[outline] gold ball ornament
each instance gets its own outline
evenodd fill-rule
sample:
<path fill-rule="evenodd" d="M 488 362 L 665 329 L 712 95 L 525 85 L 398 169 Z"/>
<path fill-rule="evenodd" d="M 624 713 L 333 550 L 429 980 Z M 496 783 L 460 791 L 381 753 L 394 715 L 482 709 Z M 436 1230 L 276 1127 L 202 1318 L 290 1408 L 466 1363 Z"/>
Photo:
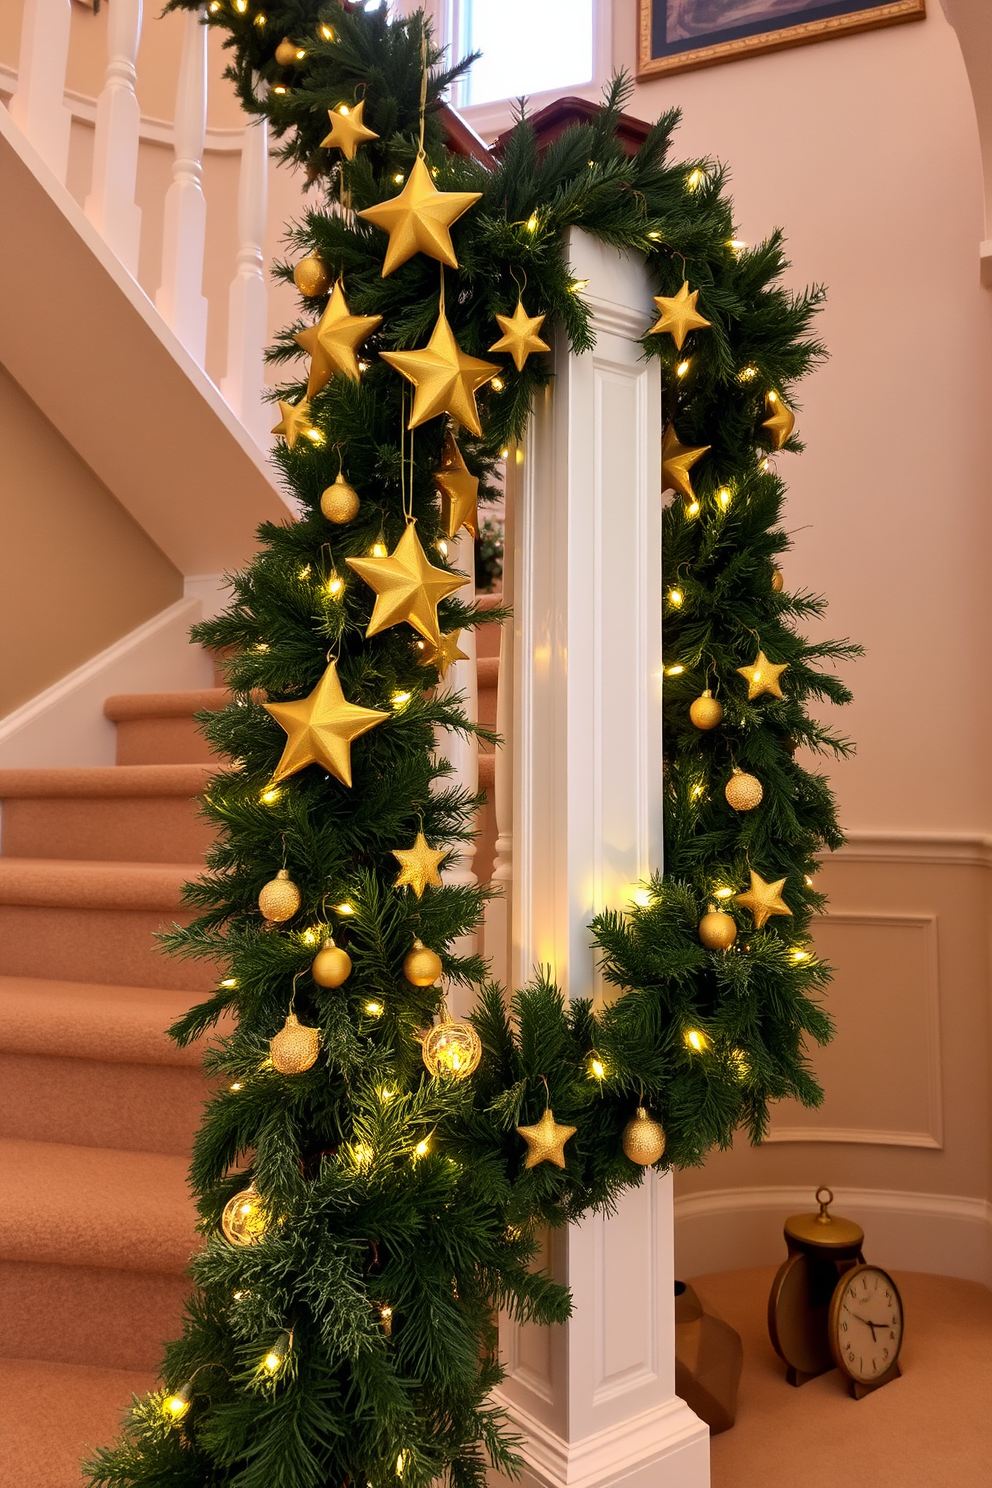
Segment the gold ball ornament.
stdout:
<path fill-rule="evenodd" d="M 763 786 L 757 778 L 735 767 L 731 777 L 725 788 L 725 797 L 729 805 L 734 809 L 741 812 L 749 811 L 757 807 L 763 799 Z"/>
<path fill-rule="evenodd" d="M 434 984 L 442 974 L 442 963 L 436 952 L 425 946 L 419 938 L 414 940 L 413 946 L 404 959 L 403 968 L 406 979 L 416 986 L 425 987 Z"/>
<path fill-rule="evenodd" d="M 334 483 L 323 491 L 320 500 L 321 512 L 328 521 L 340 525 L 352 521 L 358 513 L 360 506 L 360 498 L 355 490 L 339 471 Z"/>
<path fill-rule="evenodd" d="M 482 1052 L 481 1040 L 472 1025 L 464 1021 L 451 1019 L 444 1007 L 439 1023 L 429 1030 L 422 1042 L 422 1055 L 424 1064 L 432 1077 L 449 1076 L 459 1079 L 468 1078 L 478 1067 Z"/>
<path fill-rule="evenodd" d="M 320 1034 L 318 1029 L 301 1024 L 294 1013 L 289 1013 L 282 1029 L 270 1040 L 270 1055 L 273 1066 L 279 1073 L 286 1074 L 302 1073 L 312 1067 L 316 1061 L 320 1050 Z"/>
<path fill-rule="evenodd" d="M 712 694 L 707 688 L 690 706 L 689 712 L 690 720 L 696 728 L 705 731 L 715 728 L 723 721 L 723 706 Z"/>
<path fill-rule="evenodd" d="M 346 951 L 336 946 L 333 937 L 327 937 L 312 964 L 311 971 L 314 981 L 319 985 L 326 988 L 337 988 L 346 981 L 352 970 L 352 962 Z"/>
<path fill-rule="evenodd" d="M 633 1162 L 643 1166 L 650 1166 L 659 1160 L 665 1152 L 666 1140 L 664 1131 L 660 1124 L 651 1118 L 644 1106 L 639 1106 L 634 1116 L 627 1124 L 623 1131 L 622 1145 L 625 1156 Z"/>
<path fill-rule="evenodd" d="M 264 885 L 258 896 L 258 906 L 266 920 L 276 923 L 282 923 L 289 920 L 299 910 L 301 903 L 301 894 L 299 889 L 290 879 L 288 870 L 284 868 L 279 870 L 275 878 Z"/>
<path fill-rule="evenodd" d="M 771 590 L 775 593 L 782 593 L 784 585 L 784 579 L 782 571 L 774 565 L 771 580 Z"/>
<path fill-rule="evenodd" d="M 290 67 L 300 60 L 300 54 L 303 49 L 298 47 L 291 39 L 285 36 L 275 49 L 275 60 L 280 67 Z"/>
<path fill-rule="evenodd" d="M 737 938 L 737 926 L 732 916 L 718 909 L 714 904 L 709 904 L 708 910 L 699 923 L 698 931 L 701 942 L 707 948 L 713 950 L 727 950 Z"/>
<path fill-rule="evenodd" d="M 304 297 L 311 298 L 323 296 L 329 291 L 332 281 L 330 272 L 320 256 L 314 253 L 308 255 L 296 264 L 293 275 L 295 286 Z"/>
<path fill-rule="evenodd" d="M 221 1229 L 226 1239 L 233 1244 L 245 1246 L 255 1243 L 264 1238 L 268 1225 L 267 1214 L 255 1184 L 251 1183 L 247 1189 L 237 1193 L 226 1205 L 221 1216 Z"/>

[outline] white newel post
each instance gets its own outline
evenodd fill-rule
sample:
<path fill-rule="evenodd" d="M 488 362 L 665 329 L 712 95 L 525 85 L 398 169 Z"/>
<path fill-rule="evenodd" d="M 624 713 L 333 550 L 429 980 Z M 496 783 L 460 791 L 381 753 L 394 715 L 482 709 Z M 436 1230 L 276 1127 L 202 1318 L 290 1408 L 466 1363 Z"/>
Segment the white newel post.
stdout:
<path fill-rule="evenodd" d="M 71 0 L 24 0 L 17 88 L 10 102 L 10 115 L 62 184 L 66 178 L 71 121 L 71 112 L 63 105 L 71 20 Z"/>
<path fill-rule="evenodd" d="M 131 275 L 137 277 L 141 213 L 134 201 L 140 130 L 140 111 L 136 95 L 136 62 L 142 22 L 142 0 L 113 0 L 108 14 L 108 61 L 104 86 L 97 103 L 91 194 L 85 199 L 85 212 Z"/>
<path fill-rule="evenodd" d="M 478 790 L 478 740 L 474 734 L 466 736 L 439 730 L 438 751 L 454 768 L 440 785 L 442 789 L 448 784 L 476 794 Z M 459 649 L 465 652 L 467 659 L 452 663 L 440 690 L 462 695 L 464 711 L 472 722 L 478 721 L 478 690 L 476 637 L 474 629 L 462 629 L 458 639 Z M 455 538 L 447 539 L 448 557 L 454 569 L 469 575 L 469 582 L 456 592 L 455 598 L 469 606 L 475 599 L 474 539 L 464 528 Z M 455 864 L 442 870 L 442 882 L 472 887 L 477 883 L 473 862 L 476 850 L 474 842 L 458 845 L 459 857 Z M 461 988 L 452 987 L 448 997 L 449 1010 L 457 1017 L 471 1010 L 472 1000 Z M 470 955 L 476 953 L 478 936 L 471 934 L 459 938 L 452 946 L 457 954 Z"/>
<path fill-rule="evenodd" d="M 514 621 L 506 621 L 501 625 L 497 692 L 496 731 L 502 741 L 495 754 L 493 799 L 496 831 L 492 885 L 500 894 L 487 904 L 484 931 L 484 953 L 490 961 L 493 979 L 510 989 L 511 975 L 511 926 L 513 798 Z M 514 554 L 515 514 L 520 504 L 526 446 L 517 442 L 509 448 L 504 481 L 504 563 L 502 581 L 502 604 L 508 609 L 514 609 Z"/>
<path fill-rule="evenodd" d="M 227 371 L 219 387 L 226 401 L 261 446 L 267 447 L 272 420 L 269 408 L 262 400 L 264 381 L 263 356 L 267 331 L 267 292 L 264 275 L 263 244 L 267 211 L 268 183 L 268 122 L 263 116 L 245 127 L 240 166 L 238 219 L 239 239 L 236 274 L 230 286 L 229 303 Z"/>
<path fill-rule="evenodd" d="M 202 189 L 202 160 L 206 127 L 206 83 L 207 33 L 201 11 L 187 12 L 175 112 L 175 154 L 171 183 L 165 199 L 161 286 L 155 296 L 156 307 L 200 367 L 205 359 L 207 320 L 207 301 L 202 292 L 206 218 L 206 203 Z"/>
<path fill-rule="evenodd" d="M 653 312 L 647 273 L 641 264 L 577 232 L 570 243 L 571 262 L 593 312 L 596 347 L 582 356 L 556 351 L 555 380 L 535 409 L 519 474 L 507 493 L 514 503 L 513 887 L 510 980 L 517 987 L 543 962 L 570 998 L 606 998 L 586 927 L 598 909 L 624 906 L 636 881 L 662 863 L 660 386 L 657 364 L 644 362 L 638 342 Z M 551 1236 L 549 1264 L 572 1291 L 575 1315 L 566 1325 L 548 1329 L 504 1325 L 500 1335 L 509 1375 L 499 1392 L 523 1438 L 527 1483 L 545 1488 L 708 1488 L 708 1430 L 674 1392 L 673 1223 L 671 1179 L 649 1173 L 610 1219 L 595 1216 Z"/>

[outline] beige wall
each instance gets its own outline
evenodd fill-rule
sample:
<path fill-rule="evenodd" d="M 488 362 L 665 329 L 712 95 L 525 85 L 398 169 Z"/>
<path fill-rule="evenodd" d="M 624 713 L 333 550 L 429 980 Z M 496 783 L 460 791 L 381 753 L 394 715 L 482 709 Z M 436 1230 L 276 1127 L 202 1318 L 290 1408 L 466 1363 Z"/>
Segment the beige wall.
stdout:
<path fill-rule="evenodd" d="M 179 573 L 64 440 L 7 372 L 0 366 L 0 516 L 3 538 L 0 548 L 0 634 L 3 638 L 3 663 L 0 678 L 0 717 L 6 714 L 183 596 L 183 581 Z"/>

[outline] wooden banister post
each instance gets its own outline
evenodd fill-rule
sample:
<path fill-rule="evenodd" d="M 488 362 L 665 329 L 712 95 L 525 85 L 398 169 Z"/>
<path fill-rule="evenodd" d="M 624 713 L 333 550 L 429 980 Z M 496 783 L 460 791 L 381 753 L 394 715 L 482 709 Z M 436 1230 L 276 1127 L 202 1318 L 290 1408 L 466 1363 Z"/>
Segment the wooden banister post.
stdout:
<path fill-rule="evenodd" d="M 10 102 L 10 115 L 62 184 L 66 179 L 71 121 L 71 114 L 64 104 L 65 81 L 71 22 L 71 0 L 24 0 L 17 88 Z"/>
<path fill-rule="evenodd" d="M 140 130 L 140 111 L 136 95 L 136 60 L 142 25 L 142 0 L 113 0 L 108 13 L 108 61 L 104 86 L 97 103 L 92 183 L 85 205 L 85 213 L 132 276 L 137 277 L 141 213 L 134 200 Z"/>
<path fill-rule="evenodd" d="M 206 358 L 207 301 L 202 292 L 206 220 L 206 203 L 202 189 L 202 160 L 206 127 L 206 60 L 207 34 L 201 11 L 187 12 L 175 112 L 175 152 L 171 184 L 165 198 L 161 285 L 155 296 L 156 307 L 200 367 Z"/>
<path fill-rule="evenodd" d="M 261 396 L 264 385 L 264 351 L 267 335 L 267 290 L 264 273 L 263 244 L 268 202 L 268 122 L 263 116 L 249 123 L 244 131 L 239 182 L 238 215 L 239 243 L 236 274 L 230 286 L 227 367 L 220 389 L 227 402 L 260 445 L 267 446 L 272 417 Z"/>

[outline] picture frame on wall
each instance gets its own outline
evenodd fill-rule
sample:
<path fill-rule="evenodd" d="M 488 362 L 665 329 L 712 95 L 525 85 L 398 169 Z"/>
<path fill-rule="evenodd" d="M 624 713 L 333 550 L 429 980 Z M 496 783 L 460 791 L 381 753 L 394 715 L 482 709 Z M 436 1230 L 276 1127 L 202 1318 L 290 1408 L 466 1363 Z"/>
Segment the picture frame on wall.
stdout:
<path fill-rule="evenodd" d="M 704 67 L 781 48 L 812 43 L 851 33 L 925 18 L 926 0 L 892 0 L 881 4 L 876 0 L 639 0 L 639 51 L 638 80 Z"/>

